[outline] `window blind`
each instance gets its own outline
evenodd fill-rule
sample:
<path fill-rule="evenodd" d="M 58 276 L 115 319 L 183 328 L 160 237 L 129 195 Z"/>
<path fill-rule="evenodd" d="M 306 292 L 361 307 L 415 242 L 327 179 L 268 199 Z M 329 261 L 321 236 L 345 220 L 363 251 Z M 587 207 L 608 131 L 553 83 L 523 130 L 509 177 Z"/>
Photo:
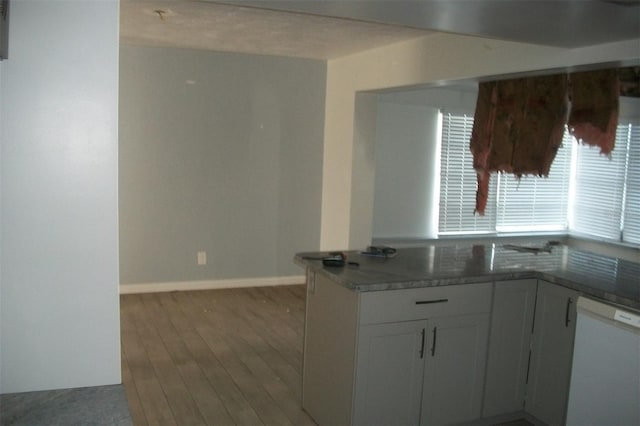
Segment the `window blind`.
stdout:
<path fill-rule="evenodd" d="M 567 229 L 567 212 L 571 163 L 571 139 L 567 136 L 552 165 L 548 178 L 524 176 L 518 181 L 514 176 L 503 174 L 493 174 L 490 182 L 489 197 L 484 217 L 474 214 L 477 182 L 469 145 L 473 123 L 473 116 L 464 114 L 442 113 L 441 155 L 441 178 L 439 217 L 439 235 L 471 233 L 557 231 Z"/>
<path fill-rule="evenodd" d="M 629 124 L 622 127 L 626 130 L 628 145 L 628 161 L 626 181 L 624 214 L 623 225 L 623 241 L 635 244 L 640 244 L 640 125 L 635 125 Z"/>
<path fill-rule="evenodd" d="M 578 144 L 566 131 L 563 143 L 552 164 L 548 178 L 525 176 L 520 180 L 511 175 L 501 174 L 492 174 L 485 216 L 474 215 L 477 182 L 469 146 L 473 122 L 473 115 L 457 113 L 441 113 L 442 130 L 441 139 L 439 225 L 439 235 L 482 233 L 503 233 L 570 230 L 570 232 L 600 238 L 640 244 L 640 126 L 637 122 L 619 124 L 616 135 L 616 145 L 610 159 L 599 154 L 600 149 Z M 571 171 L 572 159 L 575 163 L 573 176 Z"/>
<path fill-rule="evenodd" d="M 571 224 L 571 230 L 579 233 L 607 239 L 620 240 L 622 229 L 622 219 L 625 191 L 625 181 L 627 170 L 629 134 L 624 125 L 619 125 L 617 129 L 615 148 L 610 158 L 601 155 L 598 148 L 580 144 L 577 148 L 576 167 L 574 178 L 574 191 Z"/>
<path fill-rule="evenodd" d="M 495 204 L 496 184 L 493 175 L 489 191 L 489 199 L 484 216 L 474 215 L 477 183 L 476 173 L 473 167 L 473 159 L 469 149 L 469 143 L 473 126 L 473 115 L 455 114 L 445 112 L 440 115 L 442 123 L 440 171 L 439 234 L 482 233 L 495 232 Z"/>
<path fill-rule="evenodd" d="M 563 143 L 559 149 L 551 166 L 548 177 L 530 176 L 524 176 L 520 179 L 513 175 L 505 174 L 499 174 L 498 188 L 496 230 L 502 232 L 553 231 L 562 231 L 568 228 L 567 217 L 571 170 L 571 152 L 572 138 L 565 132 Z"/>

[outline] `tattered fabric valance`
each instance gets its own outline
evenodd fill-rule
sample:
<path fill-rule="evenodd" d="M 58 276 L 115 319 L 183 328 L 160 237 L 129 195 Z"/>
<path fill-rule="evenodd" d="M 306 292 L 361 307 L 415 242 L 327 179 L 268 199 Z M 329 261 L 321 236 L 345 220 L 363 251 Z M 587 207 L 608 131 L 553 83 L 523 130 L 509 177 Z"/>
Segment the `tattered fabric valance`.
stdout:
<path fill-rule="evenodd" d="M 618 78 L 617 70 L 612 69 L 598 71 L 574 73 L 570 75 L 571 89 L 571 112 L 567 123 L 570 133 L 578 140 L 589 145 L 600 147 L 602 154 L 610 154 L 614 147 L 616 130 L 618 122 L 620 84 Z"/>
<path fill-rule="evenodd" d="M 503 172 L 512 173 L 519 177 L 526 175 L 548 176 L 549 170 L 557 151 L 561 145 L 566 123 L 574 136 L 585 143 L 598 146 L 604 154 L 610 153 L 614 145 L 618 113 L 619 86 L 615 70 L 555 75 L 480 83 L 470 146 L 478 179 L 478 187 L 476 197 L 476 212 L 483 215 L 487 201 L 490 176 L 492 172 Z M 569 98 L 572 106 L 569 114 Z"/>

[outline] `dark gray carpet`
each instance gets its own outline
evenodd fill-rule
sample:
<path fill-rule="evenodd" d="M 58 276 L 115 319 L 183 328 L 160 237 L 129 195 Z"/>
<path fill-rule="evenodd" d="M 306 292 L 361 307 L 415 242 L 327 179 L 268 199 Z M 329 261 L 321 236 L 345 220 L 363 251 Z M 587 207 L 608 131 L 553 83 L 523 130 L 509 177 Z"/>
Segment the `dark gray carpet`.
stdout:
<path fill-rule="evenodd" d="M 8 394 L 0 394 L 0 426 L 48 426 L 97 425 L 131 426 L 132 424 L 123 385 L 105 386 Z"/>

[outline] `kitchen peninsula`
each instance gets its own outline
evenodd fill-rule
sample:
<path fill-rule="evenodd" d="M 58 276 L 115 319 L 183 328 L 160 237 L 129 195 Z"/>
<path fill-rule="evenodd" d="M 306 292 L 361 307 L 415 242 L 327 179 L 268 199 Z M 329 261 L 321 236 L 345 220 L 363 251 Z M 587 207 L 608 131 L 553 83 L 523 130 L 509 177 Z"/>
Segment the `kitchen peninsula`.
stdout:
<path fill-rule="evenodd" d="M 307 270 L 307 296 L 303 374 L 303 406 L 319 424 L 490 424 L 526 416 L 550 424 L 563 424 L 565 420 L 573 349 L 577 297 L 583 296 L 621 306 L 634 312 L 640 311 L 640 264 L 559 245 L 540 250 L 496 244 L 469 245 L 429 246 L 401 249 L 391 258 L 364 256 L 356 252 L 346 252 L 348 263 L 342 267 L 323 266 L 320 258 L 327 253 L 299 253 L 294 260 Z"/>

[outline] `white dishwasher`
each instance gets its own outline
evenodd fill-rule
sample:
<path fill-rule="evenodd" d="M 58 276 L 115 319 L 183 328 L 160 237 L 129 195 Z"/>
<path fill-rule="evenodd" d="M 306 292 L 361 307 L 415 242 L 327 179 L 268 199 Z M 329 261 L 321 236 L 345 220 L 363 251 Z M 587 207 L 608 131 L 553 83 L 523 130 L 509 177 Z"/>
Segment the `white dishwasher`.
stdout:
<path fill-rule="evenodd" d="M 640 313 L 599 302 L 580 296 L 577 303 L 577 319 L 573 360 L 567 416 L 567 425 L 583 426 L 590 425 L 626 425 L 640 425 Z"/>

